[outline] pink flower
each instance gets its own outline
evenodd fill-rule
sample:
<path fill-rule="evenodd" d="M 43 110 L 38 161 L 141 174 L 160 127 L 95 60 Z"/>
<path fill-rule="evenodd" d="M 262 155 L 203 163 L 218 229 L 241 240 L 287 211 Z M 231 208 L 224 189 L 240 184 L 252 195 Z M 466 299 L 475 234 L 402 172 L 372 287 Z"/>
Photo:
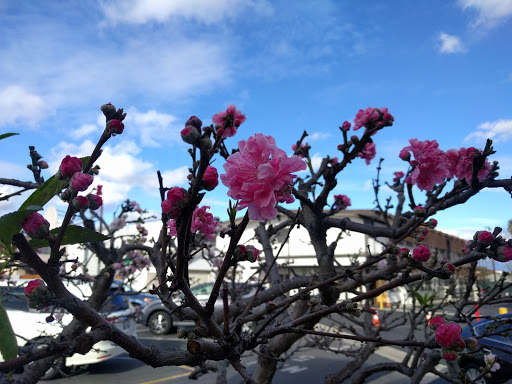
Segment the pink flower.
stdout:
<path fill-rule="evenodd" d="M 216 257 L 212 259 L 212 263 L 214 267 L 219 268 L 222 266 L 223 260 L 223 259 L 219 257 Z"/>
<path fill-rule="evenodd" d="M 203 177 L 203 185 L 205 190 L 210 191 L 216 188 L 218 184 L 218 173 L 216 168 L 212 166 L 208 166 L 205 171 Z"/>
<path fill-rule="evenodd" d="M 231 198 L 239 200 L 238 211 L 248 207 L 249 217 L 253 220 L 269 220 L 277 216 L 277 212 L 275 206 L 277 202 L 290 203 L 294 201 L 291 191 L 293 181 L 296 176 L 290 173 L 306 169 L 306 163 L 297 156 L 288 157 L 285 152 L 277 147 L 273 137 L 260 134 L 256 134 L 245 141 L 238 142 L 239 152 L 229 156 L 224 166 L 225 174 L 220 176 L 222 183 L 229 188 L 228 194 Z"/>
<path fill-rule="evenodd" d="M 59 170 L 64 177 L 69 177 L 76 173 L 76 172 L 80 172 L 82 168 L 82 163 L 81 159 L 67 155 L 62 161 Z"/>
<path fill-rule="evenodd" d="M 121 120 L 116 119 L 112 119 L 107 122 L 107 129 L 109 129 L 114 135 L 123 133 L 124 129 L 124 125 Z"/>
<path fill-rule="evenodd" d="M 442 324 L 445 324 L 446 322 L 444 318 L 440 316 L 435 316 L 428 322 L 429 327 L 435 330 Z"/>
<path fill-rule="evenodd" d="M 366 143 L 366 144 L 363 150 L 359 153 L 359 157 L 365 159 L 366 165 L 369 165 L 372 159 L 374 159 L 376 155 L 376 147 L 375 143 Z"/>
<path fill-rule="evenodd" d="M 455 272 L 455 266 L 453 264 L 449 263 L 443 265 L 443 270 L 444 270 L 450 274 L 456 273 Z"/>
<path fill-rule="evenodd" d="M 136 201 L 133 201 L 132 200 L 131 205 L 136 212 L 141 213 L 142 211 L 142 210 L 140 206 Z"/>
<path fill-rule="evenodd" d="M 33 280 L 29 282 L 25 288 L 24 293 L 27 296 L 31 295 L 35 288 L 36 289 L 38 287 L 44 287 L 43 282 L 40 280 Z"/>
<path fill-rule="evenodd" d="M 405 149 L 402 149 L 399 154 L 399 158 L 405 161 L 409 161 L 411 156 L 410 152 Z"/>
<path fill-rule="evenodd" d="M 162 202 L 161 205 L 163 212 L 166 213 L 169 218 L 178 218 L 180 211 L 180 206 L 184 200 L 188 197 L 186 191 L 182 188 L 176 187 L 172 187 L 167 193 L 167 199 Z"/>
<path fill-rule="evenodd" d="M 438 149 L 438 144 L 436 140 L 431 141 L 427 140 L 423 141 L 419 141 L 416 139 L 410 139 L 409 141 L 411 145 L 402 150 L 412 151 L 412 152 L 417 163 L 412 173 L 406 178 L 405 182 L 408 184 L 416 184 L 420 190 L 425 190 L 429 191 L 433 189 L 435 184 L 443 182 L 449 175 L 449 173 L 446 167 L 446 155 L 443 150 Z"/>
<path fill-rule="evenodd" d="M 172 236 L 177 236 L 176 221 L 171 219 L 172 220 L 168 220 L 167 223 L 166 223 L 169 230 L 169 235 Z"/>
<path fill-rule="evenodd" d="M 471 182 L 473 167 L 473 160 L 477 153 L 477 149 L 473 147 L 467 149 L 463 147 L 458 150 L 452 148 L 446 152 L 447 160 L 447 170 L 448 168 L 450 178 L 456 177 L 461 180 L 464 179 L 469 185 Z M 487 176 L 491 167 L 488 161 L 486 160 L 483 168 L 479 171 L 477 176 L 480 181 Z"/>
<path fill-rule="evenodd" d="M 216 221 L 211 213 L 205 211 L 211 207 L 207 206 L 203 206 L 195 209 L 192 217 L 191 228 L 191 232 L 201 231 L 207 239 L 212 240 L 215 238 L 215 230 L 218 224 L 218 221 Z"/>
<path fill-rule="evenodd" d="M 102 195 L 102 190 L 103 186 L 102 185 L 98 185 L 96 189 L 97 189 L 97 195 L 100 196 Z"/>
<path fill-rule="evenodd" d="M 103 203 L 102 198 L 99 194 L 88 194 L 87 197 L 89 200 L 89 207 L 91 210 L 95 210 L 101 207 Z"/>
<path fill-rule="evenodd" d="M 421 262 L 425 262 L 429 260 L 430 256 L 430 249 L 425 245 L 418 245 L 413 251 L 413 256 L 416 261 Z"/>
<path fill-rule="evenodd" d="M 33 238 L 42 238 L 46 237 L 49 233 L 49 229 L 50 225 L 48 221 L 44 219 L 42 215 L 36 212 L 31 214 L 23 221 L 22 226 L 23 229 L 27 235 Z"/>
<path fill-rule="evenodd" d="M 359 110 L 354 121 L 354 132 L 363 126 L 370 129 L 373 125 L 379 128 L 392 125 L 394 118 L 389 112 L 387 108 L 380 109 L 376 108 L 369 107 L 364 110 Z"/>
<path fill-rule="evenodd" d="M 76 191 L 83 191 L 87 190 L 90 185 L 92 184 L 93 180 L 93 176 L 83 173 L 75 173 L 75 174 L 72 179 L 71 183 L 71 187 Z"/>
<path fill-rule="evenodd" d="M 351 127 L 351 123 L 347 121 L 344 121 L 341 128 L 345 131 L 351 130 L 350 129 Z"/>
<path fill-rule="evenodd" d="M 452 323 L 448 323 L 440 324 L 436 330 L 435 338 L 438 344 L 444 347 L 450 348 L 458 344 L 461 339 L 461 327 L 455 323 L 451 322 Z"/>
<path fill-rule="evenodd" d="M 334 195 L 334 198 L 335 200 L 333 208 L 337 209 L 337 208 L 341 209 L 345 209 L 350 206 L 351 206 L 351 201 L 349 197 L 345 195 Z"/>
<path fill-rule="evenodd" d="M 488 245 L 492 243 L 494 239 L 494 237 L 491 232 L 486 231 L 482 231 L 478 236 L 478 240 L 482 243 Z"/>
<path fill-rule="evenodd" d="M 223 138 L 231 137 L 235 135 L 238 127 L 244 122 L 246 121 L 245 115 L 240 112 L 233 104 L 228 106 L 227 111 L 221 111 L 214 115 L 212 118 L 213 123 L 217 126 L 221 127 L 223 130 L 221 134 Z"/>

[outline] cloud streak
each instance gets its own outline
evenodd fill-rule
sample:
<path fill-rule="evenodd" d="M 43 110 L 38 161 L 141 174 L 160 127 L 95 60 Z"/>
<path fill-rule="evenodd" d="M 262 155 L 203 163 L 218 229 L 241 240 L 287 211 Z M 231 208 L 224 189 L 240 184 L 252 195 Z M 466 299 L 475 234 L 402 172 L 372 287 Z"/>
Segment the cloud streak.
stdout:
<path fill-rule="evenodd" d="M 495 121 L 482 123 L 478 126 L 476 131 L 468 135 L 465 139 L 465 141 L 469 141 L 477 139 L 485 139 L 489 138 L 497 142 L 506 142 L 512 139 L 512 120 L 499 119 Z"/>
<path fill-rule="evenodd" d="M 445 33 L 440 33 L 439 38 L 439 52 L 449 54 L 462 53 L 466 51 L 465 47 L 464 47 L 460 38 L 454 35 L 450 35 Z"/>

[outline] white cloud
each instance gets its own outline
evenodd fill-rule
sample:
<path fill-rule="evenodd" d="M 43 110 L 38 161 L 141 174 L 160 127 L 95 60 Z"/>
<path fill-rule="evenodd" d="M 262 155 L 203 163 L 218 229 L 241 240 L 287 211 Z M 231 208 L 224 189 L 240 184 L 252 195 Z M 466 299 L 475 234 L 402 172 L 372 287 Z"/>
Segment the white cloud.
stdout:
<path fill-rule="evenodd" d="M 122 201 L 128 198 L 131 191 L 135 188 L 141 188 L 148 194 L 158 195 L 158 181 L 154 164 L 141 159 L 142 152 L 135 142 L 125 139 L 114 146 L 104 145 L 102 154 L 96 163 L 100 168 L 100 174 L 96 176 L 91 189 L 97 185 L 103 185 L 103 194 L 104 204 L 108 206 L 118 205 Z M 51 157 L 55 159 L 53 171 L 56 171 L 62 158 L 68 155 L 80 157 L 90 155 L 95 145 L 88 139 L 80 145 L 64 142 L 59 143 L 51 152 Z M 175 169 L 165 169 L 161 171 L 166 185 L 183 186 L 187 183 L 188 168 L 183 166 Z"/>
<path fill-rule="evenodd" d="M 80 139 L 91 134 L 95 132 L 100 132 L 100 127 L 96 125 L 92 124 L 84 124 L 77 129 L 68 131 L 68 135 L 76 139 Z"/>
<path fill-rule="evenodd" d="M 207 24 L 213 24 L 223 20 L 234 18 L 243 8 L 250 8 L 259 13 L 268 14 L 272 13 L 272 8 L 268 2 L 264 0 L 254 0 L 250 1 L 240 0 L 218 0 L 214 1 L 194 0 L 116 0 L 118 1 L 102 2 L 101 6 L 107 20 L 113 24 L 120 23 L 125 23 L 142 24 L 154 21 L 161 23 L 166 22 L 173 18 L 182 18 L 188 20 L 195 20 Z"/>
<path fill-rule="evenodd" d="M 12 85 L 0 90 L 0 126 L 16 124 L 27 124 L 31 127 L 36 127 L 40 121 L 52 113 L 51 109 L 41 97 L 33 93 L 29 92 L 23 88 L 17 85 Z"/>
<path fill-rule="evenodd" d="M 458 3 L 464 10 L 468 9 L 472 9 L 477 12 L 477 16 L 473 24 L 476 27 L 484 27 L 491 28 L 502 22 L 504 22 L 512 16 L 512 0 L 459 0 Z"/>
<path fill-rule="evenodd" d="M 331 137 L 331 133 L 329 132 L 315 132 L 311 134 L 310 134 L 307 136 L 305 141 L 312 141 L 324 139 Z"/>
<path fill-rule="evenodd" d="M 164 143 L 175 142 L 181 142 L 180 131 L 184 123 L 178 129 L 178 124 L 174 124 L 177 120 L 175 116 L 168 114 L 158 112 L 154 110 L 150 110 L 144 113 L 138 111 L 134 108 L 131 107 L 124 122 L 129 128 L 128 134 L 136 132 L 139 135 L 142 146 L 151 147 L 161 147 Z"/>
<path fill-rule="evenodd" d="M 450 35 L 445 33 L 440 33 L 439 38 L 440 45 L 439 50 L 440 53 L 448 53 L 448 54 L 465 52 L 465 49 L 459 37 L 454 35 Z"/>
<path fill-rule="evenodd" d="M 512 139 L 512 120 L 501 119 L 491 122 L 487 122 L 483 123 L 478 126 L 476 131 L 468 135 L 465 139 L 465 141 L 469 141 L 473 139 L 485 139 L 489 138 L 497 142 L 505 142 Z"/>

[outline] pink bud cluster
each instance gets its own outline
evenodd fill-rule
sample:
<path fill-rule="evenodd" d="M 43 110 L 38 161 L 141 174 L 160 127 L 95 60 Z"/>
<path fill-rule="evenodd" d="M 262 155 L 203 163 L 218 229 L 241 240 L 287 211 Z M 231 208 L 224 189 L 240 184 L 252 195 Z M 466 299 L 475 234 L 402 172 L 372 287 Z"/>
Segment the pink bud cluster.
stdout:
<path fill-rule="evenodd" d="M 208 166 L 205 171 L 203 177 L 203 186 L 205 190 L 210 191 L 211 191 L 217 187 L 219 181 L 218 180 L 218 173 L 216 168 L 212 166 Z"/>
<path fill-rule="evenodd" d="M 246 121 L 246 116 L 239 111 L 232 103 L 225 111 L 221 111 L 214 115 L 212 118 L 213 123 L 218 127 L 216 132 L 224 138 L 231 137 L 235 135 L 240 125 Z"/>
<path fill-rule="evenodd" d="M 246 261 L 255 262 L 258 260 L 258 256 L 260 251 L 258 249 L 251 245 L 237 245 L 237 246 L 234 253 L 237 261 Z"/>
<path fill-rule="evenodd" d="M 126 224 L 126 216 L 124 215 L 120 217 L 115 217 L 113 221 L 110 226 L 111 231 L 115 231 L 120 229 L 124 227 Z"/>
<path fill-rule="evenodd" d="M 192 216 L 191 227 L 191 233 L 201 232 L 207 239 L 212 240 L 215 238 L 216 228 L 218 224 L 218 220 L 215 219 L 212 214 L 205 211 L 211 207 L 208 206 L 202 206 L 195 209 Z M 166 222 L 169 229 L 169 236 L 177 236 L 176 220 L 170 220 Z"/>
<path fill-rule="evenodd" d="M 460 180 L 464 180 L 469 184 L 471 181 L 473 169 L 473 160 L 480 151 L 473 147 L 469 148 L 452 149 L 445 152 L 440 149 L 437 140 L 430 141 L 430 140 L 421 141 L 414 138 L 409 140 L 410 145 L 401 150 L 399 156 L 403 161 L 408 161 L 414 170 L 406 178 L 406 183 L 416 185 L 421 190 L 431 191 L 435 185 L 441 183 L 446 179 L 455 177 Z M 491 167 L 487 159 L 483 168 L 478 171 L 478 179 L 481 180 L 489 174 Z M 411 152 L 415 159 L 411 161 Z"/>
<path fill-rule="evenodd" d="M 127 253 L 126 258 L 123 262 L 119 263 L 114 263 L 113 267 L 122 279 L 126 278 L 138 271 L 140 271 L 145 268 L 149 267 L 151 263 L 149 258 L 144 256 L 138 251 L 131 251 Z"/>
<path fill-rule="evenodd" d="M 302 158 L 308 157 L 309 155 L 309 150 L 311 149 L 311 145 L 310 147 L 307 143 L 305 144 L 301 144 L 299 148 L 298 149 L 296 144 L 291 145 L 293 146 L 291 147 L 294 152 L 294 154 Z"/>
<path fill-rule="evenodd" d="M 366 143 L 364 148 L 363 149 L 358 155 L 365 160 L 366 165 L 370 164 L 372 159 L 374 159 L 376 155 L 376 144 L 372 142 L 370 143 Z"/>
<path fill-rule="evenodd" d="M 460 326 L 453 322 L 447 323 L 444 318 L 437 316 L 430 320 L 429 327 L 435 330 L 435 339 L 438 344 L 443 347 L 442 352 L 443 356 L 447 361 L 451 361 L 455 360 L 458 354 L 466 348 L 466 342 L 462 339 Z M 468 347 L 475 349 L 478 343 L 473 337 L 468 340 Z"/>
<path fill-rule="evenodd" d="M 343 210 L 351 206 L 351 201 L 349 197 L 345 195 L 334 195 L 334 200 L 333 209 L 338 210 Z"/>
<path fill-rule="evenodd" d="M 188 197 L 186 191 L 182 188 L 176 187 L 172 187 L 167 193 L 167 197 L 161 204 L 162 209 L 164 213 L 166 213 L 169 218 L 176 218 L 179 216 L 180 210 L 183 205 Z"/>
<path fill-rule="evenodd" d="M 355 131 L 364 126 L 368 129 L 376 127 L 377 128 L 382 128 L 386 126 L 390 126 L 393 124 L 394 118 L 388 111 L 388 108 L 381 108 L 381 109 L 369 107 L 364 110 L 359 110 L 354 120 L 354 125 L 353 129 Z"/>
<path fill-rule="evenodd" d="M 404 177 L 404 173 L 400 171 L 396 171 L 398 172 L 394 172 L 394 176 L 393 181 L 395 183 L 399 183 L 401 178 Z"/>

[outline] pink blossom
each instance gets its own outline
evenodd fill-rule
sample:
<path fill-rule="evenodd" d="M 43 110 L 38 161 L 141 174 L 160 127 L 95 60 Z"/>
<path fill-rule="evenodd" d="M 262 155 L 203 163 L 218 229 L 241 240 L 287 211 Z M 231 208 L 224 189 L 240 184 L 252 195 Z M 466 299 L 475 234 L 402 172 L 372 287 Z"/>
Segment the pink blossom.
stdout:
<path fill-rule="evenodd" d="M 429 260 L 430 256 L 430 249 L 425 245 L 418 245 L 413 251 L 413 256 L 416 261 L 421 262 L 425 262 Z"/>
<path fill-rule="evenodd" d="M 508 246 L 505 246 L 504 249 L 503 254 L 503 258 L 504 256 L 505 261 L 511 261 L 512 259 L 512 248 Z"/>
<path fill-rule="evenodd" d="M 221 134 L 223 138 L 231 137 L 235 135 L 238 127 L 246 121 L 246 116 L 239 111 L 233 104 L 228 106 L 227 111 L 221 111 L 214 115 L 212 118 L 213 123 L 218 126 L 223 130 Z"/>
<path fill-rule="evenodd" d="M 452 323 L 448 323 L 440 324 L 436 330 L 435 338 L 439 345 L 445 347 L 450 348 L 458 344 L 461 339 L 461 327 L 455 323 L 451 322 Z"/>
<path fill-rule="evenodd" d="M 445 324 L 446 322 L 444 318 L 440 316 L 435 316 L 430 320 L 428 324 L 430 328 L 435 329 L 433 330 L 437 329 L 438 326 L 442 324 Z"/>
<path fill-rule="evenodd" d="M 22 223 L 22 227 L 27 235 L 33 238 L 42 238 L 49 234 L 49 228 L 50 224 L 40 213 L 34 212 L 27 217 Z"/>
<path fill-rule="evenodd" d="M 275 206 L 277 202 L 290 203 L 294 201 L 291 191 L 291 187 L 296 176 L 290 173 L 306 169 L 306 163 L 297 156 L 288 157 L 285 152 L 277 147 L 273 137 L 260 134 L 256 134 L 248 139 L 238 143 L 239 152 L 229 156 L 224 166 L 225 174 L 220 176 L 222 183 L 229 188 L 228 194 L 231 198 L 239 200 L 238 210 L 248 207 L 249 217 L 253 220 L 268 220 L 276 217 L 277 213 Z"/>
<path fill-rule="evenodd" d="M 372 159 L 374 159 L 376 155 L 376 147 L 375 143 L 366 143 L 366 144 L 363 150 L 359 153 L 359 157 L 365 159 L 366 165 L 369 165 Z"/>
<path fill-rule="evenodd" d="M 218 184 L 218 173 L 216 168 L 212 166 L 207 166 L 203 176 L 203 185 L 205 190 L 210 191 L 216 188 Z"/>
<path fill-rule="evenodd" d="M 195 209 L 192 217 L 191 228 L 192 232 L 200 231 L 207 239 L 212 240 L 215 238 L 215 229 L 218 224 L 218 221 L 216 221 L 211 213 L 205 211 L 211 207 L 207 206 L 203 206 Z"/>
<path fill-rule="evenodd" d="M 176 220 L 170 219 L 172 220 L 168 220 L 167 223 L 166 223 L 169 230 L 169 235 L 172 236 L 177 236 Z"/>
<path fill-rule="evenodd" d="M 24 290 L 24 294 L 27 296 L 31 295 L 35 288 L 36 289 L 38 287 L 44 287 L 44 286 L 41 280 L 31 280 L 27 285 Z"/>
<path fill-rule="evenodd" d="M 100 196 L 102 195 L 102 190 L 103 186 L 102 185 L 98 185 L 96 189 L 97 189 L 97 195 Z"/>
<path fill-rule="evenodd" d="M 212 263 L 214 267 L 219 268 L 222 266 L 223 260 L 223 259 L 219 257 L 216 257 L 212 259 Z"/>
<path fill-rule="evenodd" d="M 108 129 L 114 134 L 119 134 L 123 133 L 124 129 L 124 125 L 121 120 L 116 119 L 112 119 L 107 122 L 107 129 Z"/>
<path fill-rule="evenodd" d="M 471 183 L 473 167 L 473 160 L 476 155 L 478 150 L 473 147 L 466 149 L 463 147 L 458 150 L 452 148 L 446 152 L 447 160 L 447 164 L 446 166 L 449 172 L 449 178 L 457 177 L 460 180 L 464 179 L 469 184 Z M 491 167 L 488 161 L 486 160 L 483 168 L 479 171 L 477 176 L 480 181 L 487 176 Z"/>
<path fill-rule="evenodd" d="M 176 187 L 172 187 L 167 193 L 167 199 L 162 202 L 161 205 L 164 213 L 166 213 L 169 218 L 178 218 L 180 210 L 180 206 L 183 200 L 187 198 L 187 192 L 182 188 Z"/>
<path fill-rule="evenodd" d="M 411 156 L 410 152 L 404 149 L 402 149 L 399 154 L 399 158 L 405 161 L 409 161 Z"/>
<path fill-rule="evenodd" d="M 491 232 L 485 231 L 481 231 L 478 236 L 478 240 L 482 243 L 487 244 L 487 245 L 492 243 L 494 239 L 494 237 Z"/>
<path fill-rule="evenodd" d="M 351 206 L 351 201 L 349 197 L 345 195 L 334 195 L 334 198 L 335 200 L 333 208 L 337 209 L 337 208 L 341 209 L 345 209 L 350 206 Z"/>
<path fill-rule="evenodd" d="M 347 121 L 344 121 L 341 128 L 345 131 L 351 130 L 350 129 L 351 127 L 351 123 Z"/>
<path fill-rule="evenodd" d="M 141 213 L 142 211 L 142 210 L 140 206 L 136 201 L 133 201 L 132 200 L 131 205 L 136 212 Z"/>
<path fill-rule="evenodd" d="M 189 144 L 194 144 L 194 145 L 198 144 L 199 140 L 201 136 L 199 129 L 191 125 L 189 125 L 184 128 L 181 132 L 181 136 L 183 141 Z"/>
<path fill-rule="evenodd" d="M 187 121 L 185 125 L 186 126 L 192 126 L 200 130 L 202 126 L 202 122 L 199 118 L 195 116 L 191 116 Z"/>
<path fill-rule="evenodd" d="M 126 224 L 126 222 L 124 218 L 120 217 L 115 217 L 110 227 L 112 231 L 114 231 L 123 228 Z"/>
<path fill-rule="evenodd" d="M 366 126 L 366 128 L 370 128 L 374 125 L 379 128 L 392 125 L 394 118 L 389 112 L 387 108 L 381 108 L 380 110 L 376 108 L 369 107 L 364 110 L 359 110 L 354 121 L 354 132 L 363 126 Z"/>
<path fill-rule="evenodd" d="M 93 181 L 93 176 L 90 175 L 85 173 L 75 173 L 72 179 L 71 183 L 71 187 L 76 191 L 83 191 L 87 190 L 92 183 Z"/>
<path fill-rule="evenodd" d="M 82 163 L 81 159 L 67 155 L 62 161 L 59 170 L 64 177 L 69 177 L 76 173 L 76 172 L 80 172 L 82 168 Z"/>
<path fill-rule="evenodd" d="M 416 184 L 420 190 L 425 190 L 429 191 L 433 189 L 435 184 L 443 182 L 449 175 L 449 173 L 446 167 L 446 154 L 438 148 L 438 144 L 436 140 L 430 141 L 429 140 L 421 141 L 414 139 L 410 139 L 409 141 L 411 145 L 402 150 L 411 150 L 417 163 L 413 171 L 405 180 L 407 184 Z"/>

